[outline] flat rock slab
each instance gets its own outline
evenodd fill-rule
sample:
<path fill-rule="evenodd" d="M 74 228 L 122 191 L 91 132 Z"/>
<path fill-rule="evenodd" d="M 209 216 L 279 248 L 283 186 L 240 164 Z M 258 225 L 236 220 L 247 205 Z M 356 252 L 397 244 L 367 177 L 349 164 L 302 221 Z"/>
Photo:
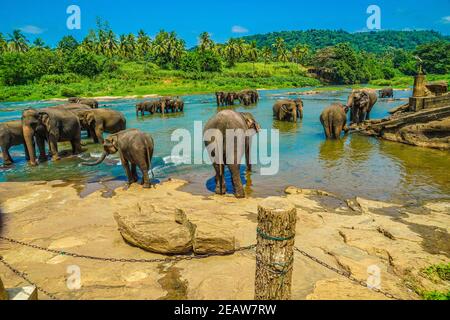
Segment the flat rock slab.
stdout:
<path fill-rule="evenodd" d="M 7 289 L 7 292 L 9 296 L 9 300 L 38 300 L 38 296 L 37 289 L 35 286 L 26 286 L 26 287 Z"/>
<path fill-rule="evenodd" d="M 234 235 L 217 227 L 210 224 L 206 224 L 197 225 L 194 236 L 193 243 L 193 249 L 196 254 L 223 254 L 231 252 L 235 249 L 236 245 L 236 241 Z"/>
<path fill-rule="evenodd" d="M 119 226 L 119 230 L 123 238 L 129 243 L 148 251 L 157 253 L 168 254 L 185 254 L 193 251 L 193 238 L 194 226 L 187 219 L 185 214 L 180 210 L 171 210 L 157 209 L 150 203 L 143 202 L 114 213 L 114 217 Z"/>

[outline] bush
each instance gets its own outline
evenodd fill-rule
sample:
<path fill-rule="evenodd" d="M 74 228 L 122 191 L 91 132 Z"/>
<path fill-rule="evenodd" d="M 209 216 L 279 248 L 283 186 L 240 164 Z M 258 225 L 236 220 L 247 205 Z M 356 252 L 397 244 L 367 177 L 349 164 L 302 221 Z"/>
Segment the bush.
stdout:
<path fill-rule="evenodd" d="M 93 54 L 84 52 L 78 49 L 73 51 L 69 58 L 69 59 L 66 63 L 66 71 L 89 77 L 93 77 L 101 72 L 101 69 L 99 65 L 98 57 Z"/>
<path fill-rule="evenodd" d="M 216 53 L 211 51 L 205 51 L 203 52 L 196 51 L 192 52 L 189 52 L 185 54 L 180 64 L 180 68 L 186 72 L 220 72 L 222 69 L 222 60 L 220 56 Z"/>
<path fill-rule="evenodd" d="M 67 73 L 63 74 L 59 74 L 61 75 L 55 74 L 45 75 L 41 77 L 39 83 L 44 85 L 61 84 L 75 83 L 80 81 L 81 79 L 79 76 L 73 73 Z"/>
<path fill-rule="evenodd" d="M 74 88 L 70 87 L 62 87 L 60 92 L 61 96 L 66 97 L 72 97 L 77 96 L 82 92 Z"/>

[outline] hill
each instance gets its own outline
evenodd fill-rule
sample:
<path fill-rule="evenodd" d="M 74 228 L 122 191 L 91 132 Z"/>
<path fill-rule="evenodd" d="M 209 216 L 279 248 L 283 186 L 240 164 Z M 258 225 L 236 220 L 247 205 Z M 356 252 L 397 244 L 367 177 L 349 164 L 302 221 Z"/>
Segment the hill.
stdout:
<path fill-rule="evenodd" d="M 450 36 L 445 36 L 435 31 L 378 31 L 351 33 L 341 30 L 334 31 L 330 30 L 309 30 L 305 31 L 285 31 L 247 36 L 242 38 L 247 41 L 256 41 L 258 47 L 271 46 L 279 36 L 284 39 L 288 48 L 293 48 L 296 44 L 300 43 L 309 45 L 313 50 L 335 45 L 339 43 L 346 42 L 350 43 L 355 49 L 376 53 L 380 53 L 385 51 L 390 48 L 399 48 L 407 50 L 414 50 L 417 46 L 422 44 L 440 40 L 450 41 Z"/>

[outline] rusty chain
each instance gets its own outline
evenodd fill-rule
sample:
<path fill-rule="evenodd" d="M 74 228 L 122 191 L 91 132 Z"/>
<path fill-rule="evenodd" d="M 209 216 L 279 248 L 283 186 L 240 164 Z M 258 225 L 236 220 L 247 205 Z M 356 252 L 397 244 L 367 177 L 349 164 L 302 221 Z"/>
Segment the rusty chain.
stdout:
<path fill-rule="evenodd" d="M 399 300 L 403 300 L 400 298 L 396 297 L 388 292 L 382 290 L 377 288 L 369 288 L 366 281 L 357 279 L 349 272 L 342 270 L 336 268 L 316 258 L 304 251 L 296 247 L 294 247 L 295 251 L 315 262 L 332 271 L 340 275 L 361 286 L 378 293 L 382 294 L 388 298 L 390 299 Z"/>
<path fill-rule="evenodd" d="M 58 250 L 46 248 L 36 245 L 9 238 L 0 236 L 0 240 L 2 240 L 27 247 L 60 255 L 92 260 L 106 261 L 116 263 L 166 263 L 184 261 L 203 259 L 215 256 L 223 256 L 254 249 L 256 248 L 256 244 L 243 247 L 219 254 L 215 253 L 212 253 L 200 255 L 181 255 L 164 258 L 146 259 L 121 258 L 101 257 L 79 254 Z M 340 275 L 361 286 L 383 295 L 390 299 L 399 300 L 403 300 L 387 292 L 377 288 L 368 288 L 366 281 L 360 280 L 354 277 L 351 273 L 334 267 L 298 248 L 294 247 L 295 251 L 296 251 L 305 257 Z M 25 274 L 18 271 L 4 261 L 0 255 L 0 262 L 1 262 L 16 274 L 20 276 L 29 283 L 37 287 L 39 291 L 44 293 L 53 299 L 55 299 L 54 295 L 50 294 L 30 281 Z"/>
<path fill-rule="evenodd" d="M 111 262 L 116 263 L 166 263 L 182 261 L 187 260 L 194 260 L 203 259 L 214 256 L 221 256 L 230 255 L 235 253 L 254 249 L 256 245 L 247 246 L 221 253 L 211 253 L 199 255 L 180 255 L 163 258 L 147 259 L 122 258 L 100 257 L 80 254 L 58 250 L 46 248 L 36 245 L 13 239 L 5 237 L 0 236 L 0 240 L 3 240 L 11 243 L 16 244 L 27 247 L 60 255 L 78 258 Z"/>
<path fill-rule="evenodd" d="M 54 294 L 50 293 L 29 279 L 27 274 L 25 272 L 21 272 L 16 269 L 8 263 L 6 262 L 2 256 L 0 256 L 0 262 L 12 272 L 24 280 L 29 284 L 35 287 L 39 291 L 43 293 L 51 299 L 54 300 L 58 300 L 58 299 Z"/>

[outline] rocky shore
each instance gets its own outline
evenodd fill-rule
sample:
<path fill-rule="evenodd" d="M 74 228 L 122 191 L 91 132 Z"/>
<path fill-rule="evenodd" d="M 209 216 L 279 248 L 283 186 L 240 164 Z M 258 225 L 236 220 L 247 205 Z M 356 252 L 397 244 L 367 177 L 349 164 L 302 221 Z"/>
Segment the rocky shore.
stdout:
<path fill-rule="evenodd" d="M 101 190 L 80 199 L 80 187 L 63 182 L 1 183 L 0 198 L 4 225 L 3 236 L 47 248 L 91 256 L 142 259 L 164 258 L 168 256 L 140 249 L 126 242 L 119 231 L 115 216 L 128 212 L 130 207 L 143 204 L 154 212 L 183 212 L 183 218 L 203 231 L 198 237 L 203 245 L 197 245 L 201 254 L 208 251 L 208 239 L 224 240 L 226 245 L 238 248 L 255 244 L 257 208 L 262 199 L 254 198 L 239 200 L 229 196 L 196 196 L 179 190 L 186 182 L 173 180 L 146 191 L 139 186 L 132 186 L 129 190 L 116 189 L 111 198 L 104 197 Z M 366 281 L 374 267 L 380 268 L 380 288 L 401 299 L 421 299 L 418 293 L 436 290 L 445 292 L 449 290 L 449 281 L 432 279 L 422 271 L 432 264 L 448 263 L 450 255 L 450 238 L 448 232 L 450 221 L 450 202 L 429 202 L 420 206 L 408 204 L 401 205 L 360 198 L 344 199 L 324 191 L 306 190 L 291 187 L 286 190 L 286 199 L 296 207 L 298 216 L 296 246 L 302 250 L 333 267 L 347 272 L 358 279 Z M 140 263 L 102 261 L 70 257 L 19 245 L 0 240 L 0 254 L 10 264 L 24 272 L 39 285 L 62 299 L 253 299 L 254 293 L 255 251 L 247 250 L 230 255 L 174 262 Z M 294 261 L 292 299 L 389 299 L 384 295 L 357 284 L 298 253 Z M 81 290 L 69 290 L 66 284 L 69 276 L 67 267 L 77 265 L 81 272 Z M 24 286 L 23 280 L 0 265 L 0 275 L 6 287 Z M 41 299 L 48 298 L 40 294 Z"/>

